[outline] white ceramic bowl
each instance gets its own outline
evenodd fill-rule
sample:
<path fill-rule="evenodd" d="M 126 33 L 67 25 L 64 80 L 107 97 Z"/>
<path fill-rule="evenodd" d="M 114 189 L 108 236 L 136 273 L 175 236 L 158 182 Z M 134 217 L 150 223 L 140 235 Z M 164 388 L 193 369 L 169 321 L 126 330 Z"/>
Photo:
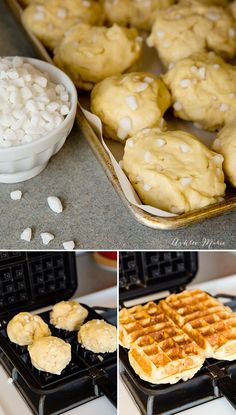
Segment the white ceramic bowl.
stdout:
<path fill-rule="evenodd" d="M 63 84 L 69 94 L 71 102 L 71 107 L 70 111 L 63 121 L 59 126 L 42 137 L 35 141 L 17 146 L 6 148 L 0 148 L 0 183 L 15 183 L 27 180 L 39 174 L 47 165 L 50 158 L 60 150 L 63 145 L 73 126 L 75 118 L 77 106 L 77 92 L 73 83 L 65 73 L 56 67 L 46 62 L 36 59 L 23 57 L 24 61 L 28 62 L 40 70 L 48 73 L 49 77 L 53 82 Z"/>

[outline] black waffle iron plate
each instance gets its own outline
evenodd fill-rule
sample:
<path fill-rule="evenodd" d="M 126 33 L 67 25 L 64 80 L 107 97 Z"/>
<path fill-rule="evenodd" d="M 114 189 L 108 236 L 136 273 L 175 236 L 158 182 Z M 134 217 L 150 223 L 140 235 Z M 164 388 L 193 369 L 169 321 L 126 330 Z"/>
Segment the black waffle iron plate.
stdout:
<path fill-rule="evenodd" d="M 236 362 L 222 361 L 211 359 L 207 359 L 201 369 L 192 379 L 185 381 L 180 381 L 172 385 L 155 385 L 142 380 L 134 371 L 129 363 L 127 349 L 120 347 L 119 355 L 121 362 L 121 376 L 126 386 L 130 392 L 141 413 L 146 415 L 169 415 L 174 414 L 214 399 L 224 396 L 228 399 L 232 406 L 236 409 Z M 192 281 L 196 274 L 198 267 L 198 262 L 197 253 L 193 252 L 181 252 L 124 252 L 120 253 L 120 277 L 119 286 L 121 306 L 123 306 L 124 301 L 135 299 L 141 296 L 166 290 L 173 293 L 182 291 Z M 228 301 L 226 304 L 236 311 L 236 298 L 232 296 L 227 296 L 222 294 L 218 296 Z"/>
<path fill-rule="evenodd" d="M 9 340 L 6 333 L 6 326 L 11 317 L 19 311 L 34 310 L 53 304 L 64 299 L 69 299 L 76 290 L 77 282 L 74 253 L 57 252 L 35 253 L 13 252 L 0 252 L 0 362 L 14 382 L 34 414 L 45 415 L 59 414 L 105 394 L 112 403 L 116 406 L 117 392 L 117 353 L 97 354 L 87 351 L 77 343 L 77 332 L 70 332 L 56 328 L 49 323 L 49 311 L 38 313 L 49 326 L 53 336 L 59 337 L 71 344 L 72 352 L 72 359 L 70 363 L 63 371 L 60 376 L 39 371 L 32 366 L 26 347 L 17 346 Z M 86 321 L 93 319 L 100 319 L 105 317 L 94 309 L 83 304 L 87 309 L 89 313 Z M 109 318 L 114 313 L 108 312 Z"/>

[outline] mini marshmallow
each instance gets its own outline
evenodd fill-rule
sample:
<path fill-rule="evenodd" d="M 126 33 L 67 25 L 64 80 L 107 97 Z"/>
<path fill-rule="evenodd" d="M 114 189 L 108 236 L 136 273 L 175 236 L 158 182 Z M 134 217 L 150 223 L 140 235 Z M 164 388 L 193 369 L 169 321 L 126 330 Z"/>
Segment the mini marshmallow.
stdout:
<path fill-rule="evenodd" d="M 75 242 L 71 240 L 72 241 L 69 241 L 63 242 L 63 246 L 65 250 L 73 250 L 75 247 Z"/>
<path fill-rule="evenodd" d="M 19 190 L 14 190 L 16 191 L 12 191 L 10 194 L 11 199 L 14 200 L 20 200 L 22 197 L 22 192 Z"/>
<path fill-rule="evenodd" d="M 54 196 L 51 196 L 47 198 L 48 206 L 49 204 L 50 209 L 56 213 L 61 213 L 63 211 L 63 207 L 61 202 L 59 198 Z"/>
<path fill-rule="evenodd" d="M 21 233 L 20 238 L 20 239 L 26 241 L 26 242 L 30 242 L 32 238 L 32 230 L 31 228 L 27 228 Z"/>
<path fill-rule="evenodd" d="M 60 125 L 63 121 L 65 116 L 69 113 L 71 104 L 69 95 L 63 84 L 54 84 L 49 78 L 46 73 L 42 72 L 32 65 L 24 62 L 22 58 L 15 57 L 13 58 L 0 58 L 0 93 L 1 97 L 0 110 L 0 131 L 1 135 L 0 142 L 0 147 L 6 147 L 15 146 L 36 140 L 45 135 Z"/>
<path fill-rule="evenodd" d="M 42 232 L 44 233 L 40 233 L 41 238 L 44 245 L 48 245 L 54 238 L 54 235 L 50 233 L 46 232 Z"/>

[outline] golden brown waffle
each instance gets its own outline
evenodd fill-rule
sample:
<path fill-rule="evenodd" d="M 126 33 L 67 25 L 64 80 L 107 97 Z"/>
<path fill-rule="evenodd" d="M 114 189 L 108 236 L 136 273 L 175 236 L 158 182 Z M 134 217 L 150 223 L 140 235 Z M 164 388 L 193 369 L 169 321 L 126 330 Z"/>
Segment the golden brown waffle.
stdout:
<path fill-rule="evenodd" d="M 139 305 L 128 309 L 125 308 L 120 311 L 120 321 L 119 325 L 120 331 L 120 343 L 125 347 L 130 348 L 129 355 L 129 360 L 131 365 L 137 374 L 143 379 L 152 383 L 158 384 L 163 383 L 174 383 L 181 379 L 189 379 L 200 369 L 204 361 L 203 351 L 199 347 L 192 339 L 167 316 L 163 312 L 160 306 L 152 302 L 150 302 L 143 306 Z"/>
<path fill-rule="evenodd" d="M 232 360 L 236 358 L 236 315 L 229 307 L 225 307 L 222 303 L 201 290 L 193 290 L 171 295 L 160 302 L 160 306 L 165 314 L 171 318 L 186 333 L 204 350 L 206 357 L 212 357 L 217 359 Z"/>

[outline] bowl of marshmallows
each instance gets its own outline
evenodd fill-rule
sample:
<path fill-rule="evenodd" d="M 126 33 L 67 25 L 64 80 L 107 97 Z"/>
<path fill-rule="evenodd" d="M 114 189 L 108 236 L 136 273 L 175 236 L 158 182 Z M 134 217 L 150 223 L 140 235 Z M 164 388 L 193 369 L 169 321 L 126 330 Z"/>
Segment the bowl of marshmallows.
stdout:
<path fill-rule="evenodd" d="M 59 151 L 63 145 L 73 126 L 77 107 L 77 92 L 73 83 L 67 75 L 51 64 L 35 59 L 15 56 L 17 57 L 0 57 L 0 183 L 15 183 L 27 180 L 39 174 L 46 166 L 50 158 Z"/>

